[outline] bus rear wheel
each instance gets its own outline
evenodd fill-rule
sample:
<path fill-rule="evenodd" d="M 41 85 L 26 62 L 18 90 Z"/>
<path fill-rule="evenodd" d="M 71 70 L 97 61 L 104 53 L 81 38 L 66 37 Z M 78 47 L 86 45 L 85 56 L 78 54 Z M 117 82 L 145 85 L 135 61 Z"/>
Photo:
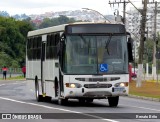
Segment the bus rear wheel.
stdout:
<path fill-rule="evenodd" d="M 35 80 L 35 90 L 36 100 L 39 102 L 43 101 L 43 96 L 39 94 L 39 84 L 37 78 Z"/>
<path fill-rule="evenodd" d="M 117 107 L 119 100 L 119 96 L 115 96 L 117 97 L 108 97 L 109 106 L 112 107 Z"/>

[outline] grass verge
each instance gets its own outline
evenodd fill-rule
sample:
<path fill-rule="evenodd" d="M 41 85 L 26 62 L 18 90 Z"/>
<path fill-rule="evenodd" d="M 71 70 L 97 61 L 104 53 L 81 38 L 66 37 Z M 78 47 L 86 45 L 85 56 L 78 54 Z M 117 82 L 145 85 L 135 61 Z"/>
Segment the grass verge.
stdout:
<path fill-rule="evenodd" d="M 142 86 L 140 87 L 136 87 L 136 81 L 131 81 L 129 84 L 129 94 L 134 95 L 148 97 L 156 98 L 160 98 L 160 81 L 159 83 L 146 81 L 142 81 Z"/>
<path fill-rule="evenodd" d="M 19 76 L 6 78 L 6 80 L 25 80 L 25 78 L 21 75 Z M 3 78 L 0 78 L 0 80 L 3 80 Z"/>

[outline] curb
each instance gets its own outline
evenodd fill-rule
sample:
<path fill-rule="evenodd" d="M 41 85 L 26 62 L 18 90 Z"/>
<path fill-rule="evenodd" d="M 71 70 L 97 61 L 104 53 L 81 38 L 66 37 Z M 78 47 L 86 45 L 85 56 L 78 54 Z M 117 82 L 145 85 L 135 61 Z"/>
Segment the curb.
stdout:
<path fill-rule="evenodd" d="M 128 97 L 140 99 L 152 101 L 160 102 L 160 98 L 154 98 L 150 97 L 138 96 L 129 94 Z"/>

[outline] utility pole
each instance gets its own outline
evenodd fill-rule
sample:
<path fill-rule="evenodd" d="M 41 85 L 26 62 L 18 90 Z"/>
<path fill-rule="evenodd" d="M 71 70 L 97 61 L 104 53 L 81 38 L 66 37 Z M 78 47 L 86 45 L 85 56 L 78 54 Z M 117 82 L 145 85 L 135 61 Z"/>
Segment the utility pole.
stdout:
<path fill-rule="evenodd" d="M 153 49 L 154 47 L 153 54 L 153 75 L 155 81 L 156 78 L 156 73 L 157 75 L 156 70 L 156 56 L 155 58 L 156 50 L 156 37 L 157 33 L 156 35 L 157 26 L 156 28 L 157 22 L 157 0 L 155 3 L 155 8 L 154 12 L 155 16 L 154 21 L 154 38 L 153 36 L 154 41 L 154 45 Z"/>
<path fill-rule="evenodd" d="M 153 0 L 153 2 L 149 2 L 148 4 L 155 4 L 154 15 L 154 31 L 153 38 L 154 42 L 153 49 L 153 64 L 152 71 L 153 79 L 156 80 L 156 73 L 157 75 L 156 70 L 156 56 L 155 58 L 156 50 L 156 43 L 157 29 L 157 11 L 158 13 L 157 8 L 157 4 L 160 3 L 160 2 L 155 1 Z"/>
<path fill-rule="evenodd" d="M 141 12 L 142 17 L 141 22 L 140 29 L 141 33 L 140 40 L 139 55 L 138 66 L 138 74 L 136 87 L 141 87 L 142 78 L 143 72 L 143 61 L 144 47 L 144 41 L 145 35 L 146 21 L 147 6 L 147 1 L 149 0 L 142 0 L 143 6 L 143 8 Z"/>
<path fill-rule="evenodd" d="M 114 8 L 114 4 L 118 4 L 119 7 L 119 4 L 123 4 L 123 22 L 125 26 L 126 23 L 126 15 L 125 17 L 126 9 L 126 4 L 130 2 L 123 0 L 122 2 L 121 0 L 117 2 L 116 0 L 114 1 L 116 2 L 110 2 L 109 0 L 110 7 L 112 4 Z"/>
<path fill-rule="evenodd" d="M 146 49 L 147 58 L 146 69 L 146 75 L 148 78 L 149 70 L 149 58 L 147 57 L 149 57 L 148 53 L 148 49 Z M 147 39 L 146 39 L 148 42 L 148 26 L 147 29 Z"/>

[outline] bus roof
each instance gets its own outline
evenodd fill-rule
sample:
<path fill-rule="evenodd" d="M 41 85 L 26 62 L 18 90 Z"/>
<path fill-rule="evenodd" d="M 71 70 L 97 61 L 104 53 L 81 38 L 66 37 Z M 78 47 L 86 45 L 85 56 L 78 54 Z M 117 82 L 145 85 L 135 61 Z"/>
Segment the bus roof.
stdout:
<path fill-rule="evenodd" d="M 65 26 L 70 25 L 84 24 L 82 25 L 87 24 L 109 24 L 118 25 L 122 25 L 124 24 L 110 23 L 101 23 L 87 22 L 75 22 L 77 23 L 64 24 L 56 26 L 54 26 L 46 28 L 36 30 L 32 31 L 29 31 L 27 36 L 29 37 L 39 35 L 50 33 L 59 32 L 63 32 L 65 30 Z"/>
<path fill-rule="evenodd" d="M 67 25 L 69 24 L 64 24 L 62 25 L 54 26 L 46 28 L 36 30 L 32 31 L 29 31 L 27 36 L 29 37 L 39 35 L 50 33 L 60 31 L 58 32 L 63 31 L 64 31 L 66 25 Z"/>

